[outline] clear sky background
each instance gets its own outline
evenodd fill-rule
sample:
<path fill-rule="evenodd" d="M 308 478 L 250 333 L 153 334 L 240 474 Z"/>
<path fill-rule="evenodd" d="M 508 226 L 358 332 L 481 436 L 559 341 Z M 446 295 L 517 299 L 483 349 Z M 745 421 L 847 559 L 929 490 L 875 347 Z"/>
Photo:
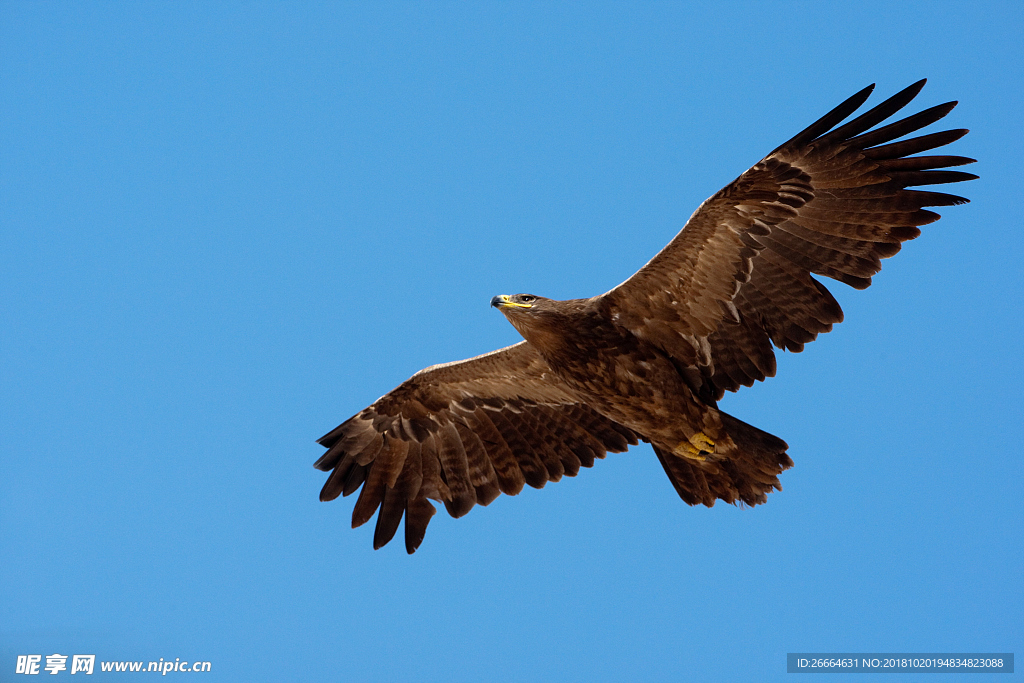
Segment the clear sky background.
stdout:
<path fill-rule="evenodd" d="M 1023 652 L 1024 618 L 1021 219 L 1022 3 L 358 3 L 5 3 L 0 5 L 0 680 L 12 679 L 17 654 L 92 653 L 100 660 L 208 660 L 208 681 L 416 681 L 773 680 L 785 678 L 786 652 Z M 424 366 L 473 356 L 520 339 L 488 302 L 493 294 L 526 291 L 561 299 L 595 295 L 623 281 L 667 243 L 701 201 L 847 96 L 875 81 L 877 101 L 923 77 L 931 79 L 911 111 L 958 98 L 962 104 L 934 129 L 972 128 L 949 152 L 974 157 L 980 179 L 952 189 L 969 197 L 889 262 L 867 292 L 828 281 L 847 319 L 800 354 L 780 355 L 778 377 L 725 398 L 722 408 L 788 441 L 795 464 L 765 506 L 691 508 L 679 500 L 647 445 L 612 456 L 574 478 L 499 500 L 456 521 L 440 512 L 413 557 L 397 542 L 372 551 L 373 523 L 351 530 L 352 498 L 320 504 L 319 437 Z"/>

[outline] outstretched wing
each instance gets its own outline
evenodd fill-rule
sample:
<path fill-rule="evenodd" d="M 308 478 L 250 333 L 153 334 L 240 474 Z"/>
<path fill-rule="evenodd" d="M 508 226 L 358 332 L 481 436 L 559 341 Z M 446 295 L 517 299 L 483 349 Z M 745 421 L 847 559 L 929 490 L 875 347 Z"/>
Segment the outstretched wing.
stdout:
<path fill-rule="evenodd" d="M 565 475 L 572 476 L 609 452 L 620 452 L 637 443 L 635 434 L 577 401 L 527 341 L 464 361 L 424 369 L 319 440 L 329 450 L 314 464 L 319 470 L 332 471 L 319 496 L 325 501 L 362 489 L 353 510 L 352 527 L 363 525 L 379 510 L 374 538 L 375 549 L 391 541 L 404 515 L 406 549 L 411 554 L 419 546 L 435 507 L 427 499 L 441 501 L 453 518 L 463 516 L 476 504 L 487 505 L 501 493 L 517 495 L 525 484 L 538 488 Z"/>
<path fill-rule="evenodd" d="M 866 133 L 909 103 L 924 86 L 924 79 L 840 127 L 834 128 L 864 103 L 874 86 L 859 92 L 766 157 L 701 205 L 676 237 L 644 267 L 625 282 L 594 301 L 609 317 L 675 358 L 703 400 L 718 400 L 723 393 L 775 374 L 774 346 L 795 352 L 844 318 L 839 304 L 811 274 L 824 275 L 863 290 L 880 269 L 880 259 L 895 255 L 903 243 L 920 235 L 918 227 L 939 219 L 939 215 L 924 208 L 965 203 L 964 197 L 906 188 L 975 179 L 975 175 L 946 169 L 975 161 L 960 156 L 910 156 L 952 143 L 968 131 L 951 130 L 893 142 L 944 117 L 957 102 L 940 105 Z"/>

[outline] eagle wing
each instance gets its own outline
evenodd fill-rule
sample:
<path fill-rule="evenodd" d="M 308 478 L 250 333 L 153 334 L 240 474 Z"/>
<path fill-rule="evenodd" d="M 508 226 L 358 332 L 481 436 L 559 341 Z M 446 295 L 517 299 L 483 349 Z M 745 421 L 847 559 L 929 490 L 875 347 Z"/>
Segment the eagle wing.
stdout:
<path fill-rule="evenodd" d="M 319 440 L 328 450 L 314 465 L 322 471 L 331 471 L 319 498 L 325 501 L 362 489 L 353 510 L 353 528 L 366 523 L 379 508 L 373 546 L 378 549 L 392 539 L 404 515 L 406 551 L 415 552 L 435 511 L 428 498 L 442 502 L 452 517 L 464 516 L 475 504 L 488 505 L 499 493 L 518 494 L 525 484 L 538 488 L 565 475 L 572 476 L 609 452 L 621 452 L 638 441 L 634 433 L 578 402 L 531 345 L 521 343 L 467 360 L 430 367 L 418 373 Z"/>
<path fill-rule="evenodd" d="M 594 301 L 613 321 L 655 344 L 676 360 L 703 400 L 718 400 L 725 392 L 775 374 L 773 346 L 796 352 L 844 318 L 838 302 L 811 274 L 824 275 L 863 290 L 880 269 L 880 259 L 896 255 L 904 242 L 920 235 L 918 227 L 937 220 L 939 215 L 924 208 L 965 203 L 969 200 L 950 194 L 906 189 L 910 187 L 965 181 L 978 176 L 946 169 L 975 161 L 960 156 L 910 156 L 954 142 L 969 131 L 951 130 L 893 142 L 944 117 L 957 102 L 939 105 L 885 126 L 868 131 L 907 105 L 924 86 L 924 79 L 842 126 L 835 127 L 864 103 L 874 86 L 862 90 L 780 147 L 705 202 L 695 212 L 678 235 L 635 275 Z"/>

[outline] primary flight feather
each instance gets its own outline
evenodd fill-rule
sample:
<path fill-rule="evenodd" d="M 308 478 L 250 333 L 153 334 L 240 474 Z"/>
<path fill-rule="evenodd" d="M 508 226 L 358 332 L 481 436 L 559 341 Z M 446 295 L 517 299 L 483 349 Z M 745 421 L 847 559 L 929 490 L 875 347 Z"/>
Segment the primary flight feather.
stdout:
<path fill-rule="evenodd" d="M 635 275 L 603 295 L 562 302 L 528 294 L 494 296 L 492 302 L 525 338 L 518 344 L 467 360 L 426 368 L 318 440 L 328 449 L 315 465 L 330 474 L 319 496 L 325 501 L 361 490 L 353 510 L 352 526 L 363 525 L 376 513 L 375 549 L 392 540 L 404 516 L 406 549 L 411 554 L 420 545 L 438 500 L 456 518 L 502 494 L 516 495 L 527 484 L 538 489 L 642 440 L 650 443 L 680 497 L 688 503 L 712 506 L 717 499 L 755 505 L 780 486 L 778 475 L 793 464 L 784 441 L 720 411 L 716 403 L 724 394 L 775 374 L 775 347 L 796 352 L 844 317 L 838 303 L 812 273 L 865 289 L 885 259 L 940 216 L 924 208 L 967 203 L 961 196 L 906 188 L 973 180 L 975 175 L 948 169 L 975 161 L 961 156 L 918 155 L 959 140 L 968 130 L 951 130 L 895 141 L 944 117 L 957 103 L 942 104 L 878 128 L 874 128 L 907 105 L 925 85 L 923 79 L 843 125 L 839 125 L 865 102 L 874 86 L 863 89 L 774 151 L 702 204 L 670 243 Z"/>

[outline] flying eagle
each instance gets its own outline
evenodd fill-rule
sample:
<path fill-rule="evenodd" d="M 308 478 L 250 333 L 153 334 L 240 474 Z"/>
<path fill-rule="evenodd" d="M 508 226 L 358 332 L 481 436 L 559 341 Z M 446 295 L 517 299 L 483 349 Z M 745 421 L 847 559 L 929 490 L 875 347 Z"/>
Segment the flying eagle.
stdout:
<path fill-rule="evenodd" d="M 874 86 L 860 91 L 781 146 L 699 206 L 676 237 L 637 273 L 610 291 L 592 298 L 558 301 L 530 294 L 500 295 L 491 300 L 526 340 L 471 359 L 427 367 L 318 440 L 328 450 L 314 465 L 330 474 L 319 496 L 325 502 L 361 489 L 353 510 L 352 527 L 366 523 L 379 508 L 374 537 L 375 549 L 391 541 L 404 515 L 406 549 L 411 554 L 420 546 L 437 500 L 456 518 L 502 494 L 515 495 L 527 484 L 537 489 L 641 441 L 649 442 L 679 496 L 688 504 L 712 506 L 717 499 L 754 506 L 781 487 L 777 476 L 792 465 L 785 442 L 716 408 L 724 393 L 776 374 L 773 346 L 795 353 L 844 318 L 838 303 L 812 272 L 864 290 L 881 267 L 880 259 L 891 257 L 940 215 L 923 208 L 967 203 L 960 196 L 906 188 L 966 181 L 978 176 L 948 169 L 975 161 L 961 156 L 911 156 L 950 144 L 968 132 L 962 128 L 895 141 L 944 117 L 957 103 L 946 103 L 870 131 L 908 104 L 925 85 L 923 79 L 845 124 L 838 125 L 866 101 Z"/>

